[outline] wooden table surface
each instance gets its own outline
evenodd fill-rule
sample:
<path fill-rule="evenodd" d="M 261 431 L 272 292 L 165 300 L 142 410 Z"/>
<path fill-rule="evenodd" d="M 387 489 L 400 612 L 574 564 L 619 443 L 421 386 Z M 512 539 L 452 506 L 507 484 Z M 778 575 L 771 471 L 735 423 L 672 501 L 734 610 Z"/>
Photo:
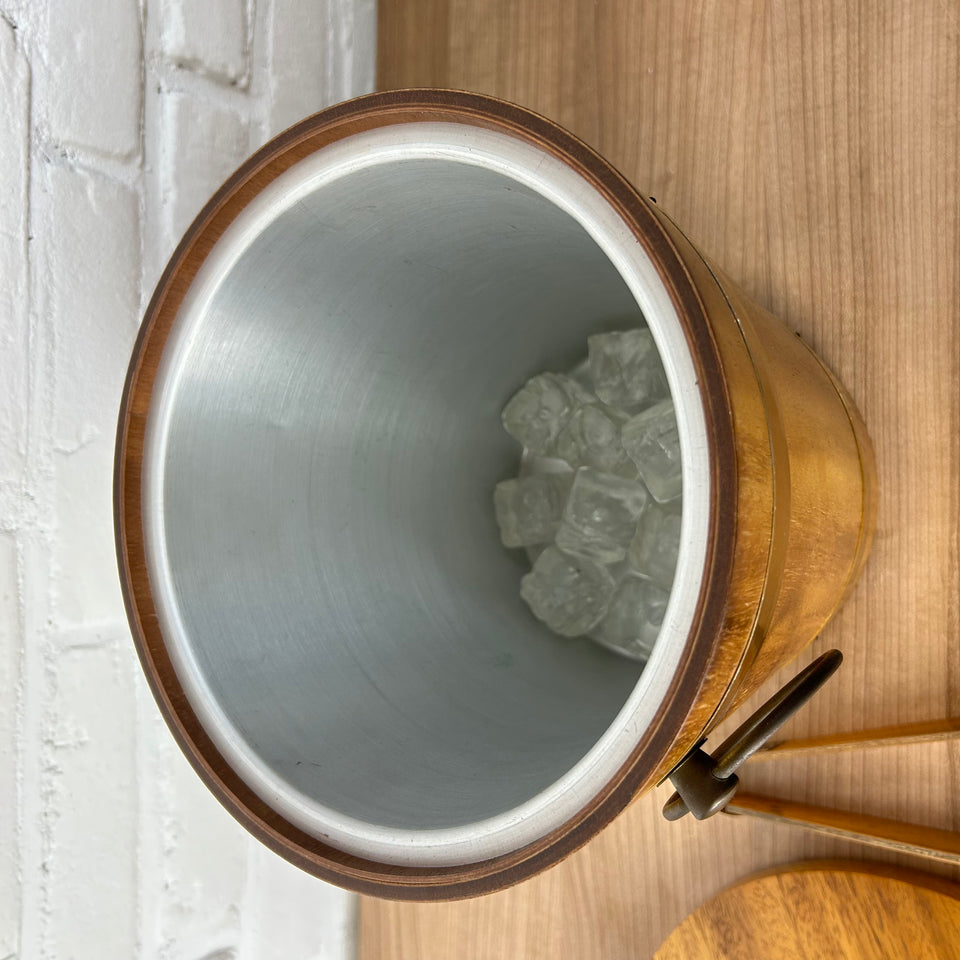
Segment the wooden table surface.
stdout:
<path fill-rule="evenodd" d="M 839 673 L 784 733 L 802 736 L 960 714 L 960 385 L 960 5 L 954 0 L 898 0 L 773 3 L 756 0 L 380 0 L 379 87 L 457 86 L 508 98 L 549 115 L 594 146 L 676 219 L 692 239 L 752 296 L 805 336 L 852 392 L 872 433 L 878 460 L 880 499 L 876 544 L 859 587 L 834 622 L 797 662 L 768 683 L 757 703 L 820 651 L 837 645 L 847 658 Z M 882 854 L 792 828 L 724 814 L 708 821 L 668 823 L 658 813 L 667 791 L 661 788 L 639 799 L 607 830 L 559 866 L 509 891 L 462 903 L 414 905 L 365 900 L 361 904 L 360 960 L 563 960 L 647 958 L 684 916 L 720 889 L 758 869 L 810 857 L 886 858 Z M 751 791 L 960 830 L 960 745 L 954 742 L 787 759 L 746 768 L 742 780 Z M 924 860 L 885 858 L 960 879 L 960 871 Z"/>

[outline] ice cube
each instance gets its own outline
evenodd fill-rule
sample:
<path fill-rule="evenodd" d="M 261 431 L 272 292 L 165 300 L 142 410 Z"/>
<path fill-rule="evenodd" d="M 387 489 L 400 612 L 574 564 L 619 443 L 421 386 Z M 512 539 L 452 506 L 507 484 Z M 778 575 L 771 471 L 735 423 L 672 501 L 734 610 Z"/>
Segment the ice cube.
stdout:
<path fill-rule="evenodd" d="M 560 374 L 544 373 L 531 378 L 511 399 L 503 409 L 501 419 L 505 430 L 532 453 L 550 456 L 554 454 L 557 437 L 569 418 L 580 405 L 593 399 L 591 394 L 571 378 Z"/>
<path fill-rule="evenodd" d="M 545 549 L 536 560 L 531 571 L 521 580 L 521 595 L 536 617 L 557 633 L 567 637 L 583 636 L 603 618 L 616 585 L 606 568 L 584 557 L 566 554 L 553 545 Z"/>
<path fill-rule="evenodd" d="M 618 411 L 598 403 L 579 406 L 569 418 L 557 437 L 556 454 L 574 468 L 589 466 L 605 472 L 633 478 L 637 475 L 636 467 L 623 450 L 620 437 L 621 427 L 628 417 Z"/>
<path fill-rule="evenodd" d="M 620 583 L 610 602 L 607 614 L 589 636 L 602 644 L 622 652 L 634 658 L 647 660 L 661 629 L 669 593 L 651 581 L 636 576 L 627 576 Z"/>
<path fill-rule="evenodd" d="M 530 546 L 550 542 L 556 534 L 569 491 L 573 481 L 573 473 L 543 473 L 500 482 L 495 489 L 494 496 L 495 512 L 503 544 L 508 547 Z"/>
<path fill-rule="evenodd" d="M 557 545 L 566 551 L 587 557 L 601 563 L 608 564 L 623 560 L 635 534 L 637 522 L 648 501 L 648 493 L 639 482 L 588 468 L 580 468 L 576 473 L 556 539 Z"/>
<path fill-rule="evenodd" d="M 654 502 L 649 504 L 639 520 L 636 534 L 629 548 L 628 558 L 631 569 L 638 574 L 649 578 L 664 589 L 669 589 L 673 582 L 679 550 L 681 517 L 679 513 L 664 509 Z"/>
<path fill-rule="evenodd" d="M 681 495 L 681 463 L 678 430 L 673 403 L 670 399 L 665 399 L 629 419 L 621 429 L 622 444 L 627 454 L 636 465 L 642 480 L 654 498 L 660 503 L 672 500 Z"/>
<path fill-rule="evenodd" d="M 667 382 L 656 346 L 649 330 L 641 328 L 589 336 L 588 341 L 590 375 L 596 394 L 603 402 L 629 413 L 636 412 L 668 394 Z"/>

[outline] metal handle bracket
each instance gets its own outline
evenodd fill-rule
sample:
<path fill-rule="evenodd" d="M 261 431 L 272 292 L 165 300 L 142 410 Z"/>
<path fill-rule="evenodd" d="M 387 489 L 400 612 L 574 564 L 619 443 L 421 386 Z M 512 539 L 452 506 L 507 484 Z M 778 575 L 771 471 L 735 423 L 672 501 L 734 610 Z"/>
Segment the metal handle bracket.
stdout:
<path fill-rule="evenodd" d="M 842 661 L 842 653 L 834 649 L 822 654 L 795 677 L 742 724 L 720 746 L 715 757 L 702 750 L 703 740 L 667 775 L 676 791 L 663 807 L 663 816 L 669 820 L 678 820 L 690 812 L 699 820 L 712 816 L 724 808 L 732 799 L 739 785 L 735 771 L 773 735 L 799 708 L 803 706 L 836 670 Z"/>

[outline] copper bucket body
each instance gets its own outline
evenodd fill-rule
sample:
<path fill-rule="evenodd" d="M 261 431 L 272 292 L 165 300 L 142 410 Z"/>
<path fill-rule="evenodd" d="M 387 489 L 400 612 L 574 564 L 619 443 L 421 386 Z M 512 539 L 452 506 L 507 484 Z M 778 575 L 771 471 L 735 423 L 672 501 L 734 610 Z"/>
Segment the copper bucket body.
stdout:
<path fill-rule="evenodd" d="M 117 444 L 114 512 L 120 573 L 134 640 L 159 707 L 182 749 L 210 790 L 247 829 L 282 856 L 319 877 L 366 894 L 402 899 L 447 899 L 489 893 L 533 875 L 585 843 L 641 792 L 651 789 L 722 719 L 816 636 L 852 588 L 867 557 L 875 519 L 876 479 L 872 449 L 860 416 L 843 387 L 801 339 L 747 298 L 698 251 L 667 216 L 591 149 L 555 124 L 522 108 L 476 94 L 416 89 L 375 95 L 330 108 L 291 128 L 252 156 L 213 197 L 184 236 L 148 307 L 125 387 Z M 675 641 L 658 693 L 648 696 L 649 715 L 613 705 L 608 720 L 595 710 L 596 740 L 619 738 L 596 765 L 582 770 L 568 788 L 561 747 L 549 784 L 531 782 L 529 799 L 515 781 L 524 759 L 490 733 L 490 748 L 474 754 L 469 732 L 462 746 L 466 773 L 448 756 L 441 774 L 455 797 L 486 791 L 484 803 L 464 799 L 462 822 L 431 814 L 415 783 L 397 785 L 404 765 L 378 780 L 376 731 L 363 725 L 381 707 L 363 705 L 374 686 L 387 701 L 419 686 L 413 675 L 394 691 L 390 677 L 408 676 L 398 659 L 364 694 L 351 694 L 346 641 L 331 641 L 330 655 L 270 641 L 229 644 L 262 614 L 270 624 L 271 604 L 295 607 L 300 595 L 272 579 L 277 561 L 248 569 L 270 553 L 271 526 L 247 540 L 223 540 L 225 527 L 246 525 L 251 503 L 233 485 L 247 462 L 253 472 L 287 429 L 281 415 L 246 425 L 267 447 L 250 451 L 248 440 L 210 453 L 229 434 L 257 381 L 248 359 L 241 389 L 230 357 L 257 356 L 227 342 L 238 325 L 255 337 L 255 322 L 236 313 L 211 320 L 216 302 L 201 294 L 237 233 L 302 164 L 367 137 L 404 130 L 450 131 L 466 143 L 515 144 L 518 154 L 555 167 L 603 214 L 652 269 L 690 372 L 671 386 L 685 394 L 703 425 L 697 588 L 683 610 L 685 633 Z M 281 681 L 256 685 L 283 658 L 283 674 L 293 688 L 309 669 L 344 671 L 335 688 L 344 691 L 335 714 L 343 723 L 312 731 L 306 706 L 272 727 L 259 725 L 264 714 L 286 715 Z M 609 664 L 590 661 L 555 663 L 552 683 L 567 683 L 579 668 L 590 674 L 600 701 L 606 684 L 621 697 L 641 681 L 616 679 Z M 333 586 L 338 560 L 306 545 L 315 565 L 300 563 L 294 578 L 317 578 L 310 605 Z M 311 780 L 282 749 L 287 731 L 319 742 Z M 493 709 L 550 728 L 558 704 L 526 705 L 511 698 Z M 477 684 L 495 692 L 497 675 L 450 678 L 449 711 Z M 232 598 L 191 618 L 177 607 L 178 592 Z M 326 355 L 364 319 L 346 315 L 328 344 L 320 328 L 317 380 Z M 270 490 L 310 484 L 319 466 L 316 452 L 298 475 L 263 481 Z M 423 808 L 422 820 L 375 805 L 377 792 Z M 177 568 L 178 545 L 202 541 L 187 572 Z M 416 470 L 416 459 L 399 447 L 390 470 Z M 324 784 L 324 763 L 338 790 L 311 798 L 309 784 Z M 205 516 L 223 503 L 224 523 L 207 536 Z M 389 417 L 382 422 L 373 450 L 390 450 Z M 179 470 L 177 456 L 191 437 L 197 460 Z M 268 584 L 253 607 L 242 577 Z M 335 217 L 318 225 L 328 243 L 339 244 Z M 222 323 L 206 355 L 196 351 L 213 323 Z M 292 523 L 286 535 L 305 538 L 310 519 Z M 224 635 L 214 650 L 204 648 L 203 629 Z M 448 740 L 468 723 L 451 711 Z M 352 843 L 350 830 L 362 820 L 369 839 Z M 221 691 L 236 678 L 243 692 L 226 701 Z M 350 429 L 330 434 L 350 454 Z M 533 253 L 531 264 L 549 278 L 550 263 Z M 403 584 L 403 563 L 394 563 L 388 576 Z M 239 445 L 244 459 L 219 468 Z M 456 551 L 437 568 L 456 571 Z M 357 275 L 377 284 L 374 264 Z M 478 204 L 472 223 L 486 223 L 483 204 Z M 369 475 L 353 464 L 358 490 Z M 598 258 L 594 280 L 611 267 Z M 249 611 L 224 626 L 231 609 Z M 554 223 L 546 210 L 530 223 Z M 191 489 L 203 507 L 194 517 Z M 256 399 L 244 416 L 259 417 Z M 321 485 L 316 503 L 330 501 Z"/>

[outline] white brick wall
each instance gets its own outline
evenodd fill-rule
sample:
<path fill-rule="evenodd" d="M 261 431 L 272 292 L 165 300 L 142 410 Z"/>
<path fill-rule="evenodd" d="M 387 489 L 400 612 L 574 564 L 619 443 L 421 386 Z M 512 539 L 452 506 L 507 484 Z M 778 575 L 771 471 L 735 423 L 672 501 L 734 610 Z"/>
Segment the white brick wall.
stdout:
<path fill-rule="evenodd" d="M 140 11 L 137 0 L 100 0 L 78 3 L 67 0 L 48 0 L 28 9 L 30 21 L 38 20 L 35 36 L 40 43 L 33 59 L 36 85 L 36 130 L 54 147 L 87 151 L 94 155 L 128 160 L 138 157 L 142 142 L 140 126 L 143 51 L 141 42 Z M 46 17 L 39 18 L 37 7 L 45 9 Z"/>
<path fill-rule="evenodd" d="M 42 161 L 32 179 L 31 201 L 48 214 L 32 244 L 37 283 L 43 290 L 46 333 L 52 349 L 52 460 L 56 530 L 52 566 L 56 574 L 52 607 L 58 623 L 77 624 L 116 616 L 122 605 L 113 561 L 103 534 L 112 525 L 111 462 L 106 454 L 112 446 L 117 403 L 137 326 L 140 266 L 138 196 L 136 190 L 99 173 L 66 164 Z"/>
<path fill-rule="evenodd" d="M 137 897 L 138 878 L 137 857 L 138 805 L 136 801 L 136 752 L 134 664 L 128 656 L 119 630 L 81 644 L 63 645 L 51 659 L 52 687 L 43 738 L 46 778 L 44 794 L 49 832 L 45 860 L 45 893 L 48 916 L 41 942 L 42 954 L 75 960 L 100 960 L 104 957 L 134 957 L 138 936 Z"/>
<path fill-rule="evenodd" d="M 232 83 L 244 82 L 247 77 L 248 51 L 248 8 L 245 0 L 205 0 L 201 3 L 184 0 L 165 0 L 161 6 L 162 34 L 162 46 L 165 54 L 174 64 Z"/>
<path fill-rule="evenodd" d="M 18 810 L 17 762 L 18 742 L 18 709 L 0 710 L 0 810 L 4 815 L 0 816 L 0 956 L 17 955 L 20 900 L 19 890 L 17 818 L 5 814 Z M 0 533 L 0 689 L 15 705 L 20 695 L 20 647 L 21 625 L 19 615 L 16 542 L 10 534 Z"/>
<path fill-rule="evenodd" d="M 113 444 L 120 389 L 142 309 L 176 240 L 212 191 L 253 148 L 304 115 L 373 86 L 375 0 L 0 0 L 0 888 L 0 959 L 59 960 L 332 960 L 352 953 L 352 898 L 294 869 L 247 836 L 202 787 L 166 731 L 138 669 L 122 608 L 113 555 L 111 489 Z"/>
<path fill-rule="evenodd" d="M 184 232 L 213 191 L 236 168 L 236 158 L 247 156 L 251 141 L 249 120 L 242 110 L 211 102 L 201 94 L 174 92 L 164 98 L 161 107 L 160 177 L 166 215 L 164 228 L 168 237 L 176 239 Z M 192 171 L 188 177 L 183 175 L 184 170 Z"/>
<path fill-rule="evenodd" d="M 27 190 L 29 157 L 28 144 L 30 76 L 26 61 L 16 41 L 15 32 L 7 23 L 0 21 L 0 77 L 4 78 L 0 92 L 0 214 L 0 312 L 0 484 L 8 485 L 0 504 L 12 506 L 13 497 L 20 484 L 25 466 L 27 393 L 27 209 L 22 200 Z"/>

